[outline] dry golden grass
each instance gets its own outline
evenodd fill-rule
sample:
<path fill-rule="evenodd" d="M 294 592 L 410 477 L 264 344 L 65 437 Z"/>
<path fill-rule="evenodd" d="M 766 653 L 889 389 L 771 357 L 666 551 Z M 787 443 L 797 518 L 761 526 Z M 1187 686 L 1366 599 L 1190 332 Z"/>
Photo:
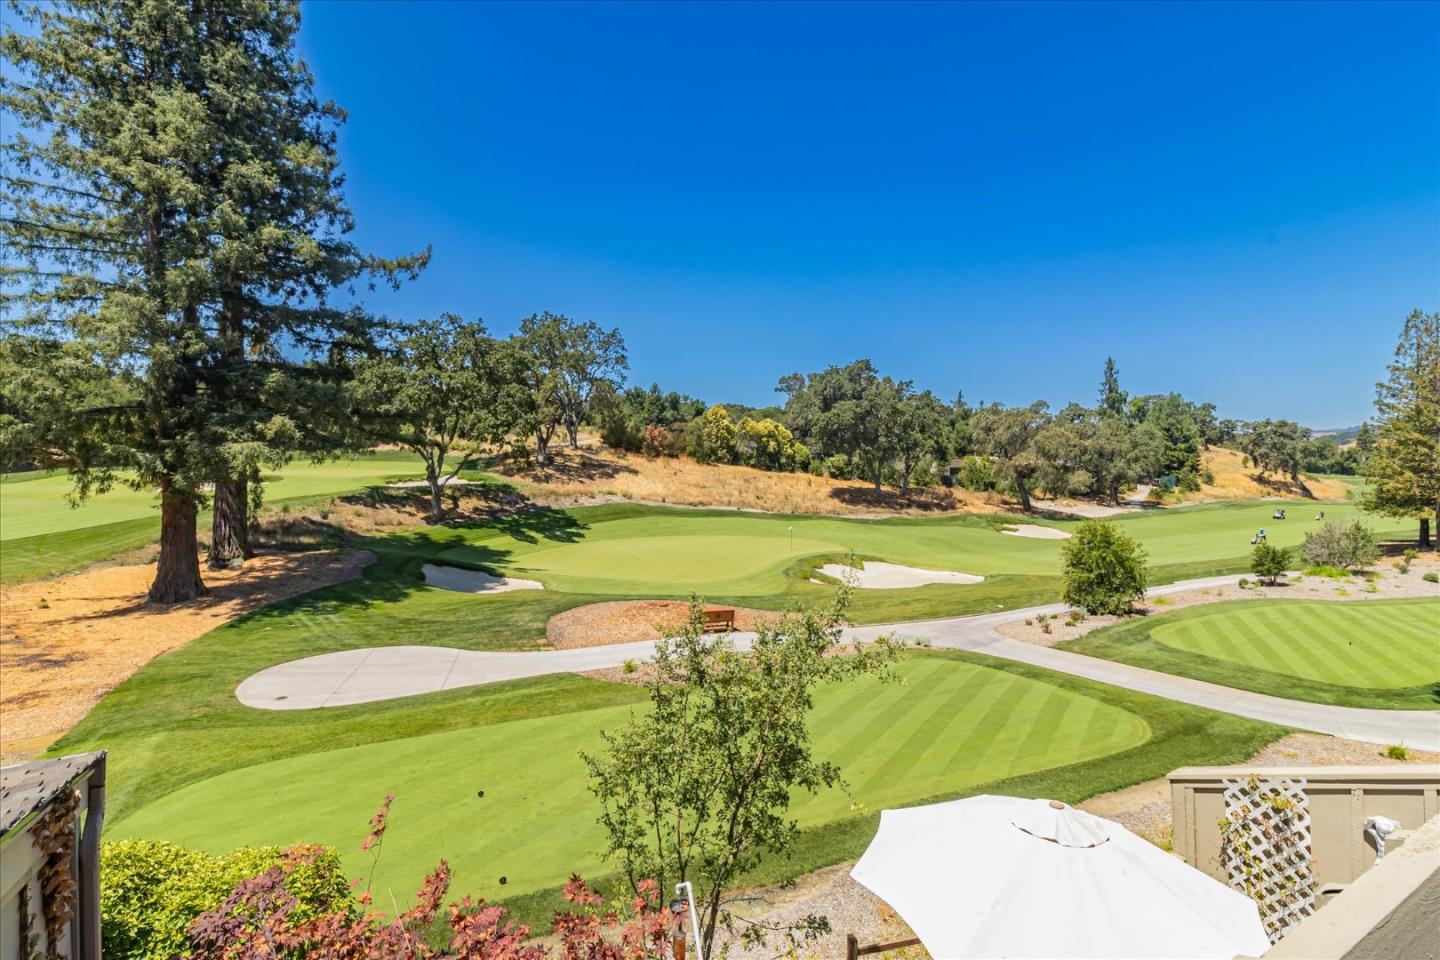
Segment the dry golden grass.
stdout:
<path fill-rule="evenodd" d="M 1275 475 L 1261 476 L 1259 470 L 1253 466 L 1246 466 L 1244 455 L 1238 451 L 1226 448 L 1212 447 L 1202 453 L 1203 466 L 1213 474 L 1213 482 L 1204 484 L 1199 492 L 1187 496 L 1188 500 L 1248 499 L 1262 497 L 1281 497 L 1300 498 L 1304 495 L 1289 478 Z M 1347 486 L 1337 481 L 1303 478 L 1314 497 L 1324 500 L 1342 500 L 1346 498 Z"/>
<path fill-rule="evenodd" d="M 555 462 L 543 472 L 534 468 L 509 473 L 527 495 L 538 501 L 584 501 L 617 498 L 649 503 L 830 515 L 931 515 L 942 512 L 999 513 L 1006 508 L 1000 496 L 940 487 L 902 497 L 891 487 L 876 495 L 872 485 L 859 481 L 836 480 L 799 473 L 776 473 L 740 466 L 700 464 L 688 458 L 649 458 L 589 444 L 576 451 L 566 449 L 556 452 Z"/>

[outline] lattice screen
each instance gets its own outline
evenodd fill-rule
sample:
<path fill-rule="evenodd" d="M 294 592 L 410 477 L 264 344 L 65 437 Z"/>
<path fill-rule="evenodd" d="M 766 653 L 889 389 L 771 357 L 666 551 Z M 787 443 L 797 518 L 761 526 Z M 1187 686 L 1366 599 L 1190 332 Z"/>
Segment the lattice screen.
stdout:
<path fill-rule="evenodd" d="M 1255 900 L 1271 942 L 1275 942 L 1316 909 L 1311 863 L 1310 820 L 1305 780 L 1279 777 L 1261 779 L 1253 775 L 1245 779 L 1223 780 L 1226 817 L 1220 823 L 1222 838 L 1220 858 L 1231 884 Z"/>

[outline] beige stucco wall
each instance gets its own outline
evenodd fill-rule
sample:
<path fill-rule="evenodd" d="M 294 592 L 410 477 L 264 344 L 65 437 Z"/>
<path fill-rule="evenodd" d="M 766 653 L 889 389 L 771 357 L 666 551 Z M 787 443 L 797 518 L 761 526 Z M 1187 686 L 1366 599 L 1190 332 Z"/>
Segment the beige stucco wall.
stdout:
<path fill-rule="evenodd" d="M 1401 848 L 1395 850 L 1329 902 L 1265 954 L 1267 960 L 1440 960 L 1440 816 L 1419 827 Z"/>
<path fill-rule="evenodd" d="M 1225 877 L 1219 862 L 1220 840 L 1219 822 L 1224 815 L 1223 781 L 1249 775 L 1305 778 L 1311 818 L 1312 868 L 1316 886 L 1350 883 L 1375 864 L 1375 851 L 1363 832 L 1365 818 L 1379 814 L 1400 822 L 1402 829 L 1413 830 L 1440 813 L 1440 764 L 1409 764 L 1405 765 L 1285 767 L 1187 767 L 1169 774 L 1174 822 L 1174 851 L 1192 865 L 1223 881 Z"/>

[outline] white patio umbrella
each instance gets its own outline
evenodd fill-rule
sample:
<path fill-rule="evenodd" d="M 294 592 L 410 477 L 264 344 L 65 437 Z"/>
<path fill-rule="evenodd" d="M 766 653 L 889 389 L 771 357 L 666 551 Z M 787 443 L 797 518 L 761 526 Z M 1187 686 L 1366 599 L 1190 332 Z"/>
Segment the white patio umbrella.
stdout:
<path fill-rule="evenodd" d="M 979 958 L 1229 958 L 1262 955 L 1270 946 L 1253 901 L 1143 840 L 1117 824 L 1053 801 L 984 795 L 951 802 L 883 812 L 878 832 L 851 875 L 890 905 L 913 930 L 935 960 Z"/>

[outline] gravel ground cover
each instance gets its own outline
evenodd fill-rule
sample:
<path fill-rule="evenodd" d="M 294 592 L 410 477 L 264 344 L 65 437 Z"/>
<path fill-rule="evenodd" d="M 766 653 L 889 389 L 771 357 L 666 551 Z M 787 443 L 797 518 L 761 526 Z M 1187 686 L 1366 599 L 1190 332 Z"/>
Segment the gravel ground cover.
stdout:
<path fill-rule="evenodd" d="M 310 590 L 355 578 L 375 557 L 365 551 L 260 554 L 239 570 L 205 571 L 211 594 L 187 604 L 163 607 L 142 599 L 155 570 L 152 564 L 98 567 L 60 579 L 6 587 L 0 598 L 0 672 L 4 678 L 4 697 L 0 699 L 0 753 L 6 763 L 30 758 L 79 721 L 101 697 L 156 657 L 245 614 Z"/>

